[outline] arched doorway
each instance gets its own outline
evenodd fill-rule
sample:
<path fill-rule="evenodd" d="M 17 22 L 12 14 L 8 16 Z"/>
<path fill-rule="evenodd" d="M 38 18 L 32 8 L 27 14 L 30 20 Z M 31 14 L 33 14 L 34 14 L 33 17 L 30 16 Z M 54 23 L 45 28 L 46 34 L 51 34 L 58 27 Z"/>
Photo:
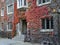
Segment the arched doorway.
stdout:
<path fill-rule="evenodd" d="M 27 24 L 26 20 L 22 20 L 22 32 L 21 30 L 22 34 L 26 34 L 27 32 Z"/>
<path fill-rule="evenodd" d="M 17 30 L 16 38 L 17 36 L 16 40 L 24 41 L 26 33 L 28 32 L 26 32 L 27 30 L 27 24 L 26 20 L 22 20 L 21 18 L 20 22 L 16 25 L 16 32 Z"/>
<path fill-rule="evenodd" d="M 27 29 L 27 24 L 26 20 L 21 20 L 19 21 L 21 22 L 16 25 L 17 35 L 26 34 L 27 32 L 26 33 Z"/>

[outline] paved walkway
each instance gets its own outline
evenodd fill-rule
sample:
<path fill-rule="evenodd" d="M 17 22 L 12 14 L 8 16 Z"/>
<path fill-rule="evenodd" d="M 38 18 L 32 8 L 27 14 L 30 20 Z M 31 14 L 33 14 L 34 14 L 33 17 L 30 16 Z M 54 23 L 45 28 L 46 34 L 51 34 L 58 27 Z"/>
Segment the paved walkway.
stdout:
<path fill-rule="evenodd" d="M 19 35 L 21 36 L 17 36 L 11 40 L 15 40 L 16 42 L 17 43 L 12 43 L 12 45 L 41 45 L 39 44 L 33 44 L 28 42 L 24 42 L 24 35 Z"/>
<path fill-rule="evenodd" d="M 0 45 L 41 45 L 39 44 L 34 44 L 26 42 L 13 40 L 13 39 L 1 38 L 0 39 Z"/>
<path fill-rule="evenodd" d="M 0 45 L 9 45 L 13 43 L 16 43 L 16 41 L 10 39 L 4 38 L 0 38 Z"/>

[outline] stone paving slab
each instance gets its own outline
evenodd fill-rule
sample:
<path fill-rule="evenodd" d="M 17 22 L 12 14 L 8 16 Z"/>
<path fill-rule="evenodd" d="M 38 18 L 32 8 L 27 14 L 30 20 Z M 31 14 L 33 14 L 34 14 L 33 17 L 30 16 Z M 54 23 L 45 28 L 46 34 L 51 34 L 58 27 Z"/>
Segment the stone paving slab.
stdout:
<path fill-rule="evenodd" d="M 16 41 L 16 43 L 11 43 L 11 45 L 39 45 L 41 44 L 34 43 L 26 42 L 20 41 Z"/>
<path fill-rule="evenodd" d="M 41 45 L 39 44 L 34 44 L 26 42 L 13 40 L 12 39 L 4 38 L 0 38 L 0 45 Z"/>
<path fill-rule="evenodd" d="M 25 43 L 15 42 L 17 43 L 13 43 L 10 45 L 39 45 L 41 44 L 37 44 Z"/>

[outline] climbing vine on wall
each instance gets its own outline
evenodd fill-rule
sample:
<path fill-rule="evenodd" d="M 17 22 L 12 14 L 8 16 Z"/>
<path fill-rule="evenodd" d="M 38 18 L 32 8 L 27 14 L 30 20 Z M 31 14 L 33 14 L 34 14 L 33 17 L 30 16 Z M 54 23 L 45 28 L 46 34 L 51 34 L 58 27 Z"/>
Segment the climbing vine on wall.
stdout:
<path fill-rule="evenodd" d="M 29 24 L 28 23 L 28 28 L 31 29 L 37 29 L 41 27 L 41 21 L 40 20 L 42 16 L 48 15 L 48 10 L 47 6 L 44 6 L 40 7 L 36 5 L 36 0 L 32 0 L 30 1 L 31 5 L 30 3 L 28 10 L 26 12 L 26 19 Z M 32 3 L 32 1 L 33 1 L 33 2 Z"/>

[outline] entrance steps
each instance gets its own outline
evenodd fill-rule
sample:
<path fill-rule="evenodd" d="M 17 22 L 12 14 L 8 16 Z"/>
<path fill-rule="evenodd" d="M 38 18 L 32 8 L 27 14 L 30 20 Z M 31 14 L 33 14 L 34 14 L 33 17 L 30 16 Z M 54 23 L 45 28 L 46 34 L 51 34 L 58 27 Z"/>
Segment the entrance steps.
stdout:
<path fill-rule="evenodd" d="M 13 38 L 11 39 L 18 41 L 24 41 L 24 35 L 20 34 L 22 35 L 17 35 Z"/>

